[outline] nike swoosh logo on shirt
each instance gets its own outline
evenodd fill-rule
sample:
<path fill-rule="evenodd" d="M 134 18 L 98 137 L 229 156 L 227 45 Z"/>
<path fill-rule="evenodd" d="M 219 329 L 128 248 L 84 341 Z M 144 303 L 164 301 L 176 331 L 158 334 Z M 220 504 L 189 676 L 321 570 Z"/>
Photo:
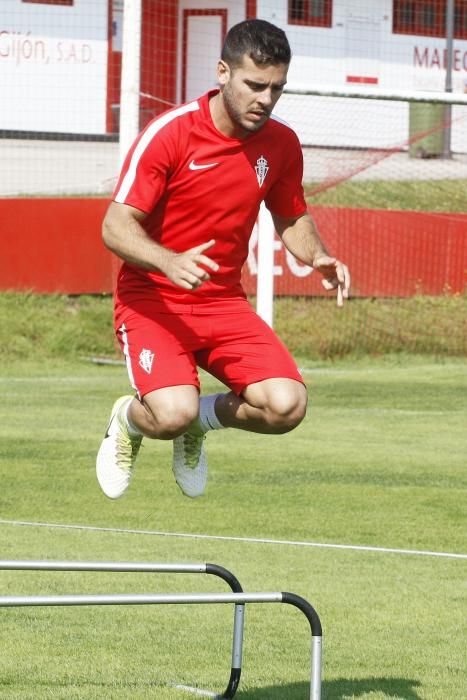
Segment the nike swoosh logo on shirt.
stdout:
<path fill-rule="evenodd" d="M 214 167 L 215 166 L 219 164 L 217 163 L 203 164 L 197 165 L 194 160 L 192 160 L 189 165 L 189 169 L 195 171 Z"/>

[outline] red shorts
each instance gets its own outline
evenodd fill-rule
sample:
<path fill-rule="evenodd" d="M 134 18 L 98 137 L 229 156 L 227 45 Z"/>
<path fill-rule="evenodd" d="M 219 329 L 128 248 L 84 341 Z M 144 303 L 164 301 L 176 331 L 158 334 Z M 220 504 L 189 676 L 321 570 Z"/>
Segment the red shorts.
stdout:
<path fill-rule="evenodd" d="M 235 299 L 231 302 L 213 302 L 194 305 L 163 305 L 159 302 L 138 301 L 116 308 L 115 329 L 126 359 L 130 381 L 140 397 L 157 389 L 179 385 L 193 385 L 200 388 L 197 366 L 201 367 L 217 378 L 238 395 L 249 385 L 269 378 L 289 378 L 304 382 L 290 353 L 268 325 L 256 314 L 247 301 Z"/>

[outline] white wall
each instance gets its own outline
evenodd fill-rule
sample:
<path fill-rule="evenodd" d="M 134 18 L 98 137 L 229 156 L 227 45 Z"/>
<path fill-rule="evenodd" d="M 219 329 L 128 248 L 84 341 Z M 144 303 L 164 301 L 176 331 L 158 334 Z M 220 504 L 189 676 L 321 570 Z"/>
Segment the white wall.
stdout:
<path fill-rule="evenodd" d="M 443 52 L 446 41 L 439 38 L 392 34 L 392 0 L 333 0 L 333 26 L 329 28 L 288 25 L 287 0 L 258 0 L 257 7 L 258 17 L 271 21 L 286 30 L 293 52 L 293 58 L 289 74 L 288 87 L 322 85 L 344 89 L 348 86 L 347 76 L 374 77 L 380 90 L 423 90 L 444 91 L 445 71 L 443 67 Z M 284 95 L 276 108 L 277 114 L 288 121 L 298 132 L 303 142 L 314 145 L 386 148 L 404 144 L 409 137 L 408 103 L 377 103 L 370 101 L 340 100 L 323 98 L 310 100 Z M 467 84 L 467 41 L 456 41 L 454 42 L 453 91 L 462 94 Z M 454 150 L 467 152 L 467 120 L 466 107 L 454 108 L 452 144 Z"/>
<path fill-rule="evenodd" d="M 0 0 L 0 70 L 2 97 L 0 129 L 41 132 L 106 133 L 107 30 L 108 0 L 75 0 L 73 7 L 26 3 L 19 0 Z M 443 39 L 392 34 L 392 0 L 334 0 L 333 28 L 325 28 L 288 25 L 286 0 L 257 0 L 257 15 L 286 29 L 294 55 L 289 75 L 289 86 L 323 84 L 345 89 L 348 75 L 370 74 L 378 80 L 380 89 L 444 90 L 445 72 L 442 65 Z M 408 138 L 408 104 L 344 101 L 324 99 L 311 101 L 284 96 L 278 104 L 277 112 L 297 129 L 304 143 L 320 145 L 341 145 L 388 148 L 401 144 Z M 215 84 L 214 46 L 203 52 L 201 35 L 201 49 L 194 52 L 197 66 L 189 65 L 187 94 L 203 92 Z M 245 18 L 245 0 L 180 0 L 179 21 L 179 38 L 182 34 L 183 9 L 228 9 L 228 28 Z M 467 79 L 467 41 L 454 41 L 453 92 L 463 92 Z M 464 107 L 454 109 L 453 146 L 455 150 L 467 151 L 467 121 Z M 181 98 L 181 43 L 180 39 L 178 62 L 178 102 Z M 192 26 L 203 26 L 202 18 L 197 18 Z"/>
<path fill-rule="evenodd" d="M 379 78 L 379 86 L 384 89 L 397 88 L 431 90 L 444 90 L 445 73 L 438 61 L 445 46 L 445 39 L 439 38 L 392 34 L 392 0 L 333 0 L 333 26 L 329 28 L 288 25 L 286 0 L 257 0 L 258 17 L 266 19 L 282 27 L 287 32 L 294 56 L 289 77 L 289 83 L 307 81 L 342 86 L 346 85 L 346 76 L 355 73 L 355 67 L 361 67 L 362 56 L 369 59 L 367 65 L 373 68 L 372 74 Z M 467 41 L 456 41 L 453 80 L 453 89 L 462 93 L 467 77 Z M 421 65 L 416 56 L 422 57 Z"/>
<path fill-rule="evenodd" d="M 19 0 L 1 0 L 0 25 L 0 72 L 2 84 L 2 107 L 0 111 L 0 129 L 7 129 L 40 132 L 105 133 L 106 127 L 107 35 L 107 0 L 75 0 L 73 7 L 24 3 Z"/>

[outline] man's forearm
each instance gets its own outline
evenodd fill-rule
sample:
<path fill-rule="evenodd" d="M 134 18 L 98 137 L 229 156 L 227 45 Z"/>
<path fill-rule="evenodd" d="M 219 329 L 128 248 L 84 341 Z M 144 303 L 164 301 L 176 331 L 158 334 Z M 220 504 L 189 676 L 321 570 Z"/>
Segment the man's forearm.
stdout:
<path fill-rule="evenodd" d="M 125 261 L 147 270 L 154 271 L 163 271 L 167 264 L 168 258 L 173 253 L 157 243 L 148 236 L 143 226 L 137 219 L 130 215 L 125 216 L 117 215 L 110 210 L 104 220 L 102 233 L 104 244 L 116 255 Z"/>
<path fill-rule="evenodd" d="M 316 227 L 311 217 L 307 213 L 292 223 L 288 223 L 286 220 L 274 217 L 275 226 L 286 248 L 300 261 L 308 265 L 313 266 L 315 260 L 320 257 L 329 255 L 327 250 L 319 235 Z"/>

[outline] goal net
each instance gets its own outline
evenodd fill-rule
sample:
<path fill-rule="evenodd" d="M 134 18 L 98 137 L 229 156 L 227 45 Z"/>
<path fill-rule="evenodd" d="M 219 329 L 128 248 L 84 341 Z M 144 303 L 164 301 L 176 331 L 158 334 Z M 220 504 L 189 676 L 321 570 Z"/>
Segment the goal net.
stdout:
<path fill-rule="evenodd" d="M 288 340 L 303 354 L 318 348 L 317 355 L 333 356 L 361 350 L 373 352 L 402 351 L 466 354 L 467 334 L 465 295 L 467 259 L 467 104 L 443 100 L 447 95 L 382 93 L 366 89 L 334 91 L 322 86 L 286 91 L 276 112 L 295 127 L 302 143 L 304 160 L 304 185 L 311 213 L 329 250 L 348 263 L 352 274 L 352 301 L 343 314 L 338 312 L 312 269 L 302 265 L 289 254 L 276 236 L 273 242 L 274 256 L 264 274 L 274 274 L 274 313 L 267 298 L 260 302 L 266 314 L 277 319 Z M 297 318 L 308 314 L 313 326 L 305 337 L 297 335 Z M 250 269 L 258 273 L 258 256 L 256 246 L 250 255 Z"/>

